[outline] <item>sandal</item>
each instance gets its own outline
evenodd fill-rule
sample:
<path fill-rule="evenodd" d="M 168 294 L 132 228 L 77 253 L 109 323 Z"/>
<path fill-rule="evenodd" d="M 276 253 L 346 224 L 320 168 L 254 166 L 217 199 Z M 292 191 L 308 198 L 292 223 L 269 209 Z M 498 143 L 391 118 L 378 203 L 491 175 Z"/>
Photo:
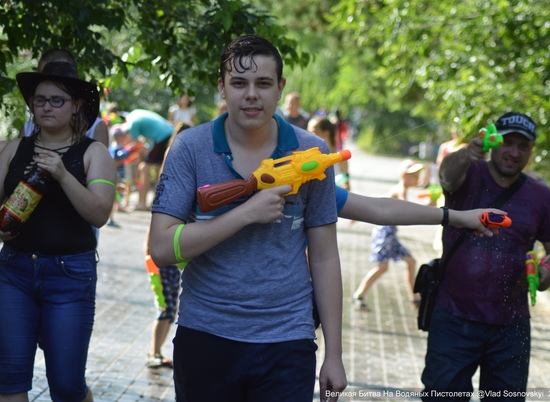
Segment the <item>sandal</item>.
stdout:
<path fill-rule="evenodd" d="M 359 298 L 353 297 L 352 298 L 352 302 L 355 307 L 355 309 L 361 311 L 369 312 L 371 311 L 367 304 L 364 301 L 362 297 L 357 297 Z"/>
<path fill-rule="evenodd" d="M 172 360 L 164 358 L 161 354 L 157 354 L 153 355 L 148 354 L 147 358 L 146 365 L 149 368 L 157 368 L 164 367 L 173 368 L 173 364 Z"/>

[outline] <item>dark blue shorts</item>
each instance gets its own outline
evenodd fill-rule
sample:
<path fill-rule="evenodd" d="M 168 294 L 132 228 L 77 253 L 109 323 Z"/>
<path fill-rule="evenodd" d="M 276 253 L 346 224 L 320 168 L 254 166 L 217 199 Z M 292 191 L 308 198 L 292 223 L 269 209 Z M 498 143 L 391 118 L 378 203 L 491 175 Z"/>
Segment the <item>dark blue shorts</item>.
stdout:
<path fill-rule="evenodd" d="M 511 325 L 492 325 L 461 319 L 436 304 L 429 330 L 425 369 L 422 375 L 426 396 L 421 399 L 427 401 L 469 401 L 471 397 L 438 397 L 438 392 L 462 392 L 467 393 L 473 391 L 472 378 L 479 365 L 480 373 L 479 391 L 487 391 L 486 395 L 490 395 L 489 391 L 494 391 L 496 396 L 500 392 L 501 397 L 491 398 L 487 396 L 482 401 L 490 400 L 525 401 L 524 397 L 513 398 L 514 393 L 520 394 L 526 391 L 530 351 L 530 323 L 527 317 L 521 318 Z M 509 396 L 504 398 L 505 391 Z"/>
<path fill-rule="evenodd" d="M 5 245 L 0 254 L 0 394 L 9 394 L 27 392 L 32 388 L 33 368 L 37 346 L 39 341 L 44 352 L 47 377 L 52 400 L 58 402 L 71 402 L 84 400 L 88 390 L 85 381 L 85 372 L 88 349 L 94 321 L 97 274 L 96 269 L 96 251 L 91 251 L 72 255 L 58 256 L 24 253 L 19 253 Z"/>
<path fill-rule="evenodd" d="M 317 346 L 313 340 L 301 340 L 262 344 L 233 341 L 206 333 L 179 326 L 174 341 L 174 378 L 177 402 L 207 401 L 226 402 L 278 402 L 283 401 L 312 402 L 315 382 L 316 354 Z"/>

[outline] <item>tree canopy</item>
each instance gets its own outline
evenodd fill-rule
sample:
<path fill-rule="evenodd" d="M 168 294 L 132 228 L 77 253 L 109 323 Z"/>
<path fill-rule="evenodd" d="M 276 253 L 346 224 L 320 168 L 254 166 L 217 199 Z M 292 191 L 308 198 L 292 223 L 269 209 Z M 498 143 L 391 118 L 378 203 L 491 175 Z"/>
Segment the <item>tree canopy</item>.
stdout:
<path fill-rule="evenodd" d="M 425 114 L 433 112 L 440 121 L 456 117 L 465 129 L 482 126 L 507 110 L 514 109 L 528 113 L 541 124 L 547 125 L 547 111 L 550 104 L 550 11 L 546 2 L 493 0 L 441 1 L 437 2 L 397 0 L 391 1 L 366 1 L 342 0 L 333 8 L 332 27 L 344 33 L 351 45 L 359 49 L 370 62 L 367 68 L 375 80 L 382 82 L 384 88 L 392 90 L 394 97 L 402 101 L 393 107 L 409 106 L 414 114 Z"/>
<path fill-rule="evenodd" d="M 33 0 L 6 0 L 0 6 L 0 90 L 4 100 L 3 105 L 8 113 L 20 100 L 9 96 L 17 93 L 14 78 L 16 72 L 33 68 L 40 53 L 53 48 L 62 48 L 71 51 L 77 58 L 80 72 L 84 77 L 93 79 L 105 88 L 117 87 L 127 77 L 130 70 L 135 69 L 146 72 L 155 71 L 162 82 L 176 94 L 193 92 L 192 82 L 215 86 L 218 74 L 219 58 L 224 46 L 237 36 L 248 33 L 256 33 L 269 38 L 281 51 L 288 65 L 308 63 L 308 55 L 299 51 L 297 43 L 287 38 L 283 29 L 270 14 L 239 0 L 55 0 L 37 2 Z"/>

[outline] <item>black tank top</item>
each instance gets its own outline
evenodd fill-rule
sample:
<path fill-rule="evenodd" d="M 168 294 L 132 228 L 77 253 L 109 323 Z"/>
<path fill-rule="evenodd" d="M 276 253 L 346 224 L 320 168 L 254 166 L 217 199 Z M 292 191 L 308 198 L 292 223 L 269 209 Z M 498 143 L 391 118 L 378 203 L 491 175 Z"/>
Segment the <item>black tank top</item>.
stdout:
<path fill-rule="evenodd" d="M 23 227 L 19 235 L 11 240 L 5 241 L 6 245 L 20 252 L 34 252 L 51 255 L 64 255 L 80 253 L 97 249 L 97 240 L 91 224 L 82 218 L 73 206 L 57 181 L 53 180 L 37 207 Z M 5 194 L 11 194 L 23 176 L 27 166 L 32 162 L 34 153 L 34 137 L 23 137 L 11 162 L 4 183 Z M 86 173 L 84 167 L 84 155 L 89 146 L 94 140 L 86 138 L 76 144 L 72 145 L 62 158 L 65 167 L 82 185 L 86 187 Z"/>

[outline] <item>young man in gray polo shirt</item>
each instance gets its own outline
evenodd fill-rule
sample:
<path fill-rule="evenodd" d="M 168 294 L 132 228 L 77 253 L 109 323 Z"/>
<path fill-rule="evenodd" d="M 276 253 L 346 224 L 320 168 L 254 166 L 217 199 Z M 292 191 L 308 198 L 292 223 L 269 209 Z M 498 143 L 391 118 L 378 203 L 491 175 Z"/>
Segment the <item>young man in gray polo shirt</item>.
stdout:
<path fill-rule="evenodd" d="M 326 180 L 312 180 L 302 185 L 296 194 L 285 196 L 292 188 L 286 185 L 264 190 L 207 214 L 200 210 L 196 201 L 197 187 L 248 177 L 264 159 L 281 157 L 314 147 L 328 154 L 328 146 L 317 137 L 289 124 L 274 113 L 285 85 L 281 55 L 270 42 L 260 36 L 248 35 L 236 39 L 223 52 L 220 65 L 219 89 L 228 106 L 228 112 L 214 121 L 190 129 L 176 138 L 167 156 L 153 207 L 150 242 L 151 255 L 159 267 L 190 260 L 183 273 L 177 332 L 174 342 L 174 377 L 177 401 L 312 401 L 315 381 L 315 331 L 312 313 L 312 292 L 314 292 L 321 320 L 326 351 L 320 374 L 321 401 L 326 400 L 331 391 L 336 393 L 347 387 L 341 353 L 342 287 L 335 226 L 337 220 L 333 168 L 328 168 Z M 306 243 L 310 251 L 306 258 Z"/>

